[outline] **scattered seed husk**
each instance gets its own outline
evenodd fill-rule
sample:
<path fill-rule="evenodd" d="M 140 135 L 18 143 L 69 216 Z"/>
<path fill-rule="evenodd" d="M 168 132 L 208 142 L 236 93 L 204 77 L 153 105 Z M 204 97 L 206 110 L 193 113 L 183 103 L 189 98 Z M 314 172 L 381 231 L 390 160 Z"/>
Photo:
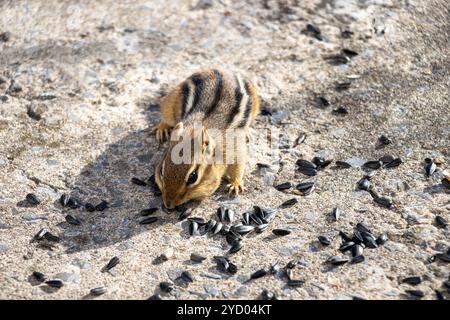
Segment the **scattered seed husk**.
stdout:
<path fill-rule="evenodd" d="M 409 277 L 403 278 L 401 282 L 404 283 L 406 283 L 412 285 L 417 285 L 421 283 L 422 281 L 420 276 L 411 276 Z"/>
<path fill-rule="evenodd" d="M 134 177 L 132 179 L 131 177 L 131 182 L 136 185 L 141 186 L 147 186 L 147 183 L 138 178 Z"/>
<path fill-rule="evenodd" d="M 385 155 L 379 159 L 383 164 L 387 164 L 395 160 L 395 158 L 391 155 Z"/>
<path fill-rule="evenodd" d="M 364 232 L 361 232 L 361 233 L 363 237 L 363 242 L 367 247 L 372 248 L 377 248 L 378 246 L 375 238 L 372 234 Z"/>
<path fill-rule="evenodd" d="M 267 275 L 267 271 L 265 269 L 262 269 L 258 270 L 252 274 L 251 274 L 250 278 L 253 279 L 257 279 L 262 277 L 266 275 Z"/>
<path fill-rule="evenodd" d="M 280 207 L 283 208 L 288 208 L 293 206 L 298 203 L 298 199 L 296 198 L 293 198 L 289 199 L 282 203 Z"/>
<path fill-rule="evenodd" d="M 344 82 L 340 82 L 336 83 L 335 88 L 338 91 L 342 91 L 347 90 L 351 87 L 351 83 L 350 81 L 346 81 Z M 340 106 L 342 107 L 340 107 L 333 112 L 335 112 L 343 114 L 347 114 L 348 112 L 348 110 L 344 107 Z"/>
<path fill-rule="evenodd" d="M 240 241 L 236 241 L 231 247 L 228 252 L 229 254 L 233 254 L 236 253 L 242 249 L 242 243 Z"/>
<path fill-rule="evenodd" d="M 95 211 L 95 207 L 94 205 L 90 203 L 86 203 L 84 206 L 85 208 L 88 212 L 92 212 Z"/>
<path fill-rule="evenodd" d="M 189 225 L 189 234 L 192 236 L 198 233 L 198 223 L 194 221 L 191 221 Z"/>
<path fill-rule="evenodd" d="M 159 219 L 156 217 L 147 217 L 145 218 L 138 223 L 142 225 L 146 225 L 154 223 Z"/>
<path fill-rule="evenodd" d="M 292 183 L 290 182 L 287 182 L 280 184 L 274 187 L 279 191 L 282 191 L 287 190 L 291 188 L 292 188 Z"/>
<path fill-rule="evenodd" d="M 44 238 L 48 241 L 55 242 L 59 242 L 60 240 L 60 238 L 47 231 L 47 232 L 44 233 L 43 238 Z"/>
<path fill-rule="evenodd" d="M 343 48 L 345 49 L 342 49 L 342 53 L 350 58 L 352 58 L 358 55 L 358 52 L 355 51 L 347 48 Z"/>
<path fill-rule="evenodd" d="M 65 220 L 70 224 L 78 226 L 81 225 L 81 221 L 76 217 L 72 215 L 69 214 L 65 216 Z"/>
<path fill-rule="evenodd" d="M 448 226 L 448 222 L 444 217 L 437 215 L 435 218 L 436 223 L 438 227 L 442 228 L 446 228 Z"/>
<path fill-rule="evenodd" d="M 194 280 L 194 278 L 192 274 L 188 271 L 184 271 L 183 273 L 182 271 L 181 278 L 186 282 L 191 282 L 191 284 Z"/>
<path fill-rule="evenodd" d="M 285 236 L 290 234 L 291 232 L 290 230 L 282 229 L 273 229 L 272 232 L 275 236 Z"/>
<path fill-rule="evenodd" d="M 119 262 L 119 258 L 115 256 L 116 257 L 114 257 L 109 261 L 107 265 L 103 267 L 102 272 L 106 272 L 110 270 L 116 266 Z"/>
<path fill-rule="evenodd" d="M 436 164 L 432 161 L 430 161 L 430 162 L 426 164 L 425 169 L 426 175 L 429 176 L 433 175 L 433 174 L 435 171 L 437 167 Z"/>
<path fill-rule="evenodd" d="M 199 263 L 201 263 L 207 258 L 197 253 L 192 253 L 190 257 L 190 259 L 194 262 Z"/>
<path fill-rule="evenodd" d="M 334 220 L 337 221 L 339 220 L 341 214 L 341 210 L 337 207 L 335 207 L 334 209 L 333 207 L 331 214 Z"/>
<path fill-rule="evenodd" d="M 309 195 L 314 191 L 315 187 L 315 183 L 313 182 L 302 182 L 304 183 L 299 183 L 296 187 L 297 191 L 302 195 L 305 196 Z"/>
<path fill-rule="evenodd" d="M 26 201 L 31 205 L 35 206 L 41 203 L 40 202 L 40 201 L 35 194 L 31 193 L 30 193 L 26 195 Z"/>
<path fill-rule="evenodd" d="M 339 65 L 346 64 L 350 62 L 350 59 L 346 56 L 342 54 L 337 54 L 333 55 L 330 55 L 325 57 L 325 61 L 326 60 L 332 65 Z"/>
<path fill-rule="evenodd" d="M 107 292 L 107 288 L 105 287 L 96 287 L 98 288 L 94 288 L 90 290 L 90 294 L 94 296 L 99 296 L 105 294 Z"/>
<path fill-rule="evenodd" d="M 376 239 L 376 243 L 379 245 L 381 245 L 385 244 L 388 240 L 387 234 L 384 233 L 382 234 Z"/>
<path fill-rule="evenodd" d="M 419 298 L 423 298 L 425 295 L 423 291 L 419 290 L 406 290 L 405 292 L 415 297 Z"/>
<path fill-rule="evenodd" d="M 373 161 L 369 161 L 363 164 L 365 165 L 362 165 L 366 168 L 377 170 L 378 169 L 382 166 L 383 163 L 379 160 L 375 160 Z"/>
<path fill-rule="evenodd" d="M 335 266 L 339 266 L 344 264 L 348 262 L 349 261 L 347 257 L 335 256 L 331 256 L 331 257 L 327 259 L 327 262 Z"/>
<path fill-rule="evenodd" d="M 358 181 L 358 185 L 357 183 L 359 189 L 362 190 L 368 191 L 371 187 L 371 182 L 365 177 Z"/>
<path fill-rule="evenodd" d="M 169 282 L 161 282 L 159 285 L 160 288 L 163 292 L 170 293 L 174 288 L 173 284 Z"/>
<path fill-rule="evenodd" d="M 45 280 L 45 276 L 44 274 L 40 272 L 34 271 L 32 274 L 32 275 L 36 281 L 40 282 L 44 282 Z"/>
<path fill-rule="evenodd" d="M 352 264 L 355 264 L 363 262 L 365 259 L 366 258 L 362 255 L 358 255 L 358 256 L 353 257 L 351 261 Z"/>
<path fill-rule="evenodd" d="M 339 160 L 335 162 L 336 167 L 344 169 L 351 168 L 352 166 L 352 165 L 344 161 L 341 161 Z"/>
<path fill-rule="evenodd" d="M 49 280 L 44 282 L 49 286 L 54 288 L 58 288 L 58 289 L 62 287 L 63 286 L 63 282 L 60 280 Z"/>
<path fill-rule="evenodd" d="M 321 244 L 325 246 L 327 246 L 331 244 L 331 240 L 328 237 L 324 236 L 319 236 L 318 239 Z"/>
<path fill-rule="evenodd" d="M 384 168 L 389 169 L 389 168 L 393 168 L 398 167 L 401 163 L 402 165 L 402 160 L 399 158 L 397 158 L 393 160 L 385 165 Z"/>
<path fill-rule="evenodd" d="M 287 283 L 288 286 L 291 287 L 298 287 L 302 286 L 305 282 L 304 280 L 293 279 L 289 279 Z"/>
<path fill-rule="evenodd" d="M 103 211 L 109 207 L 109 203 L 105 200 L 102 201 L 98 204 L 95 206 L 95 210 L 98 211 Z"/>
<path fill-rule="evenodd" d="M 141 210 L 140 213 L 141 216 L 148 216 L 153 214 L 159 209 L 155 207 L 153 208 L 149 208 Z"/>

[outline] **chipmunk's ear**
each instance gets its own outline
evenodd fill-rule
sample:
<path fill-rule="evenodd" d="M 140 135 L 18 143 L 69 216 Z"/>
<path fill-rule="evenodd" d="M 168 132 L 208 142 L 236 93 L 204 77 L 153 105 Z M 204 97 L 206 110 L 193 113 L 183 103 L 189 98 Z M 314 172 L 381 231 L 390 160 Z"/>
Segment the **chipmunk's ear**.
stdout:
<path fill-rule="evenodd" d="M 184 131 L 184 126 L 182 122 L 178 122 L 175 126 L 172 131 L 171 137 L 171 141 L 176 141 L 177 143 L 182 135 L 183 135 Z"/>

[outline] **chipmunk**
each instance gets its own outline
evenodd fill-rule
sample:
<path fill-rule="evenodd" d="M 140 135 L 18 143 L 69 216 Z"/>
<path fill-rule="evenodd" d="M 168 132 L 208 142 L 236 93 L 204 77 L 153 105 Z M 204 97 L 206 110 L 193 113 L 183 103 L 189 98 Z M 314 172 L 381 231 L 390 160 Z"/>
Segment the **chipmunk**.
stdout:
<path fill-rule="evenodd" d="M 250 126 L 259 112 L 260 101 L 255 88 L 250 81 L 243 79 L 240 75 L 214 69 L 208 69 L 193 74 L 174 88 L 160 102 L 161 120 L 155 129 L 157 140 L 161 143 L 170 138 L 169 146 L 162 160 L 156 168 L 155 175 L 155 180 L 161 191 L 164 204 L 167 208 L 171 209 L 192 199 L 200 199 L 211 195 L 220 185 L 223 177 L 228 177 L 228 191 L 237 195 L 244 191 L 243 179 L 247 158 L 247 150 L 246 139 L 249 135 Z M 233 132 L 238 138 L 238 142 L 227 138 L 228 132 Z M 177 155 L 185 156 L 189 161 L 180 162 L 174 160 Z M 180 142 L 179 138 L 184 136 L 186 138 Z M 197 149 L 191 146 L 198 145 Z"/>

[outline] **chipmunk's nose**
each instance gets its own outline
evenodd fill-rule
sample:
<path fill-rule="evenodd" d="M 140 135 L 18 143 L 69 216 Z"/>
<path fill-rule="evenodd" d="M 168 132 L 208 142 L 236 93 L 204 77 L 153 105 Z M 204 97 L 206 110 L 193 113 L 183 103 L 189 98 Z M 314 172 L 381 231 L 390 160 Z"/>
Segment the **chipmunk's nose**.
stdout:
<path fill-rule="evenodd" d="M 175 203 L 174 201 L 170 199 L 165 199 L 165 198 L 163 199 L 164 205 L 167 209 L 174 209 L 175 207 Z"/>

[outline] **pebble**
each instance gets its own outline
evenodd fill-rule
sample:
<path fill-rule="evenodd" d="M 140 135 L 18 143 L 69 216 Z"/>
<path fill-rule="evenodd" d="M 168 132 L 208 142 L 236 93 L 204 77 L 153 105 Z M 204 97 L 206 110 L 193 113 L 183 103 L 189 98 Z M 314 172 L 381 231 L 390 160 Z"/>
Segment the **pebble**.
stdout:
<path fill-rule="evenodd" d="M 3 253 L 7 252 L 9 250 L 9 246 L 7 244 L 1 243 L 0 244 L 0 254 Z"/>

